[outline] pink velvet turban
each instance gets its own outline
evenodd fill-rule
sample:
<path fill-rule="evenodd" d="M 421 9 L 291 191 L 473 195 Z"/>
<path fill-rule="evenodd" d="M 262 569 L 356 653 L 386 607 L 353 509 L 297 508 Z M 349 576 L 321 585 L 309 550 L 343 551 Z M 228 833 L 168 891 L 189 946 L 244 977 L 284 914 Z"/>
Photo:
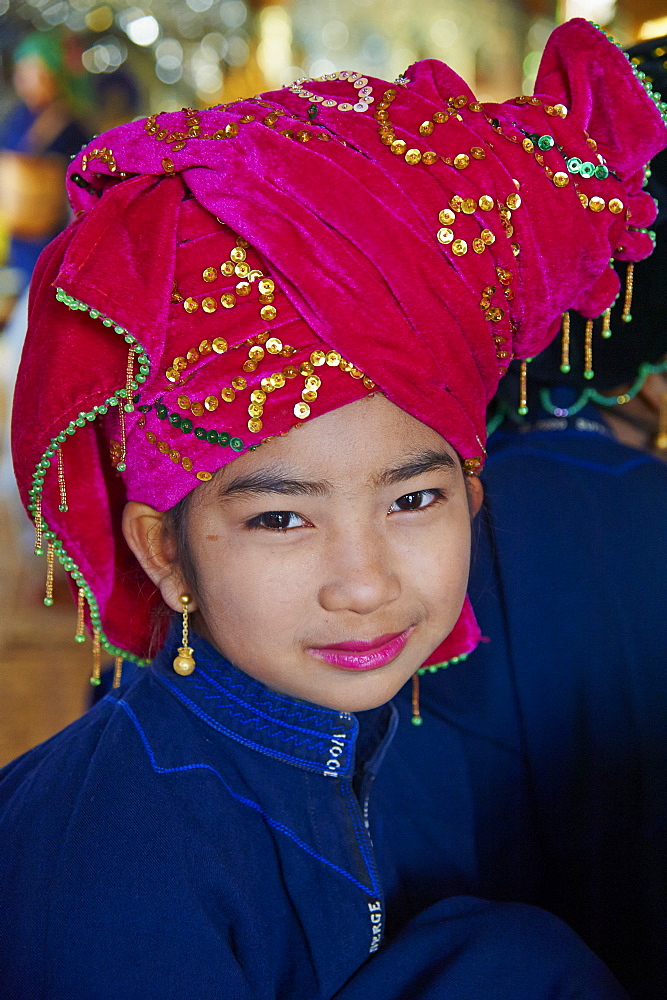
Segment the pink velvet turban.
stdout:
<path fill-rule="evenodd" d="M 39 532 L 70 572 L 99 640 L 111 653 L 143 658 L 149 654 L 152 614 L 161 602 L 121 537 L 122 505 L 131 498 L 165 511 L 236 456 L 297 424 L 377 390 L 438 432 L 456 448 L 470 473 L 483 465 L 486 406 L 511 358 L 533 356 L 550 341 L 569 307 L 593 318 L 610 306 L 619 290 L 610 258 L 641 259 L 653 249 L 646 228 L 655 216 L 654 202 L 642 189 L 644 166 L 667 142 L 662 107 L 644 86 L 620 50 L 597 28 L 577 19 L 554 31 L 544 53 L 533 96 L 482 105 L 455 72 L 436 60 L 416 63 L 394 85 L 346 71 L 218 108 L 156 115 L 100 135 L 76 157 L 69 171 L 69 193 L 77 218 L 42 254 L 33 280 L 28 338 L 17 385 L 14 430 L 16 475 Z M 433 657 L 435 663 L 468 652 L 478 640 L 477 626 L 467 601 L 455 630 Z"/>

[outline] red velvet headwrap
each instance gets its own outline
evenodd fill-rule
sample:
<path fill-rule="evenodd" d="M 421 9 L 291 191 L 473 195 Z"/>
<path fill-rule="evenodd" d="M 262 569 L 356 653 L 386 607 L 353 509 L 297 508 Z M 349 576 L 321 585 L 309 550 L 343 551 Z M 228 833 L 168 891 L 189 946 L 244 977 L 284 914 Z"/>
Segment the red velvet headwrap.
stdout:
<path fill-rule="evenodd" d="M 569 307 L 596 317 L 614 301 L 619 284 L 609 258 L 640 259 L 651 252 L 652 199 L 641 191 L 645 165 L 667 142 L 661 111 L 622 53 L 599 30 L 579 19 L 555 30 L 544 53 L 534 95 L 496 105 L 480 104 L 460 77 L 439 61 L 418 62 L 394 84 L 343 72 L 207 111 L 163 114 L 109 131 L 82 150 L 69 171 L 69 192 L 78 217 L 42 255 L 33 279 L 29 331 L 17 386 L 14 436 L 17 477 L 38 526 L 87 598 L 93 627 L 111 653 L 148 656 L 152 611 L 160 602 L 121 537 L 123 503 L 134 498 L 164 511 L 241 452 L 378 388 L 397 405 L 433 428 L 454 446 L 471 472 L 483 465 L 486 406 L 511 358 L 533 356 L 550 341 Z M 449 659 L 473 649 L 479 633 L 467 601 L 458 624 L 434 660 Z"/>

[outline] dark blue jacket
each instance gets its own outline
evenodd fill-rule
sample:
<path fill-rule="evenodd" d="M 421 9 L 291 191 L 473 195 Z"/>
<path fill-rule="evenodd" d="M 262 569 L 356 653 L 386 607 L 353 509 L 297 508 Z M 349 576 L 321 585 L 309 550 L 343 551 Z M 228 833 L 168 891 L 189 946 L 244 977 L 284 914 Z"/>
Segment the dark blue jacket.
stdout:
<path fill-rule="evenodd" d="M 476 802 L 478 772 L 494 766 L 495 781 L 517 783 L 521 764 L 512 747 L 497 746 L 431 713 L 421 732 L 409 724 L 409 700 L 354 717 L 280 696 L 232 668 L 202 640 L 194 639 L 197 670 L 188 678 L 177 677 L 171 668 L 178 631 L 150 671 L 140 671 L 129 686 L 109 696 L 68 729 L 5 768 L 0 785 L 0 996 L 5 1000 L 179 1000 L 186 995 L 201 1000 L 360 1000 L 375 996 L 400 1000 L 452 997 L 458 1000 L 569 1000 L 580 997 L 619 1000 L 625 995 L 604 967 L 566 926 L 544 911 L 512 903 L 487 902 L 469 895 L 483 886 L 499 888 L 501 877 L 483 868 L 505 850 L 478 843 L 477 825 L 502 821 L 501 788 L 486 802 Z M 514 887 L 498 898 L 515 899 Z"/>

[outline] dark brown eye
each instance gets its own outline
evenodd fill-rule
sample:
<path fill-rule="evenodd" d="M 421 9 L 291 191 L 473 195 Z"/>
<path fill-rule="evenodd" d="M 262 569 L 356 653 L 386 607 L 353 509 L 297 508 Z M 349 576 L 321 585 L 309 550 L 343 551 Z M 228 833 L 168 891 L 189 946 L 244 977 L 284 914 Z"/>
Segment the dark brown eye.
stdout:
<path fill-rule="evenodd" d="M 444 497 L 440 490 L 424 490 L 404 495 L 398 498 L 391 506 L 390 512 L 401 511 L 413 511 L 425 509 Z"/>
<path fill-rule="evenodd" d="M 270 511 L 262 514 L 253 519 L 251 523 L 253 527 L 259 527 L 275 531 L 283 531 L 289 528 L 298 526 L 300 522 L 297 515 L 292 512 L 286 511 Z"/>

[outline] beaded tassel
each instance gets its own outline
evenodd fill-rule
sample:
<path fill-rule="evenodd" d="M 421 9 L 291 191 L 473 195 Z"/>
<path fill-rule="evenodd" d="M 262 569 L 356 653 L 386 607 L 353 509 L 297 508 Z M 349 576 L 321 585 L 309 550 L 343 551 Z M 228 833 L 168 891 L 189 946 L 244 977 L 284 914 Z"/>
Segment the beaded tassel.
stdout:
<path fill-rule="evenodd" d="M 116 466 L 117 470 L 121 472 L 125 471 L 126 467 L 126 439 L 125 416 L 126 408 L 131 408 L 134 361 L 135 351 L 131 347 L 128 352 L 127 368 L 126 369 L 125 402 L 124 405 L 121 398 L 119 409 L 121 444 L 120 456 Z"/>
<path fill-rule="evenodd" d="M 34 520 L 35 526 L 35 543 L 34 554 L 40 556 L 44 554 L 43 545 L 43 524 L 41 508 L 41 495 L 37 495 L 35 502 Z"/>
<path fill-rule="evenodd" d="M 418 726 L 422 724 L 423 720 L 420 713 L 419 692 L 420 694 L 419 681 L 419 676 L 418 672 L 415 672 L 412 677 L 412 724 Z"/>
<path fill-rule="evenodd" d="M 563 374 L 570 373 L 570 319 L 569 312 L 566 311 L 563 315 L 562 320 L 561 355 L 561 362 L 560 369 Z"/>
<path fill-rule="evenodd" d="M 592 379 L 594 375 L 593 366 L 593 327 L 594 321 L 590 318 L 586 323 L 585 331 L 584 352 L 584 378 L 588 379 Z"/>
<path fill-rule="evenodd" d="M 527 396 L 527 368 L 528 360 L 521 361 L 520 370 L 519 403 L 518 410 L 519 415 L 525 415 L 528 413 Z"/>
<path fill-rule="evenodd" d="M 100 633 L 98 629 L 93 629 L 93 670 L 90 679 L 90 684 L 93 686 L 98 686 L 101 682 L 101 652 Z"/>
<path fill-rule="evenodd" d="M 611 308 L 608 308 L 602 315 L 602 325 L 601 334 L 604 339 L 609 339 L 612 335 L 610 319 L 611 319 Z"/>
<path fill-rule="evenodd" d="M 667 391 L 662 393 L 660 407 L 659 411 L 658 430 L 656 438 L 656 447 L 661 450 L 667 450 Z"/>
<path fill-rule="evenodd" d="M 60 499 L 59 506 L 59 511 L 67 513 L 68 509 L 66 486 L 64 472 L 63 458 L 62 449 L 59 447 L 57 451 L 57 473 Z"/>
<path fill-rule="evenodd" d="M 49 542 L 47 546 L 47 569 L 44 604 L 47 606 L 53 606 L 53 601 L 54 566 L 55 558 L 55 551 L 53 543 Z"/>
<path fill-rule="evenodd" d="M 115 689 L 120 687 L 122 678 L 122 670 L 123 660 L 122 656 L 116 656 L 114 662 L 114 670 L 113 683 L 112 687 Z"/>
<path fill-rule="evenodd" d="M 75 641 L 81 643 L 85 641 L 85 621 L 84 617 L 85 607 L 85 594 L 83 588 L 79 588 L 77 598 L 77 619 L 75 637 Z"/>
<path fill-rule="evenodd" d="M 628 263 L 626 274 L 626 282 L 625 295 L 622 314 L 622 320 L 629 323 L 632 319 L 631 310 L 633 289 L 634 267 L 634 263 Z"/>

